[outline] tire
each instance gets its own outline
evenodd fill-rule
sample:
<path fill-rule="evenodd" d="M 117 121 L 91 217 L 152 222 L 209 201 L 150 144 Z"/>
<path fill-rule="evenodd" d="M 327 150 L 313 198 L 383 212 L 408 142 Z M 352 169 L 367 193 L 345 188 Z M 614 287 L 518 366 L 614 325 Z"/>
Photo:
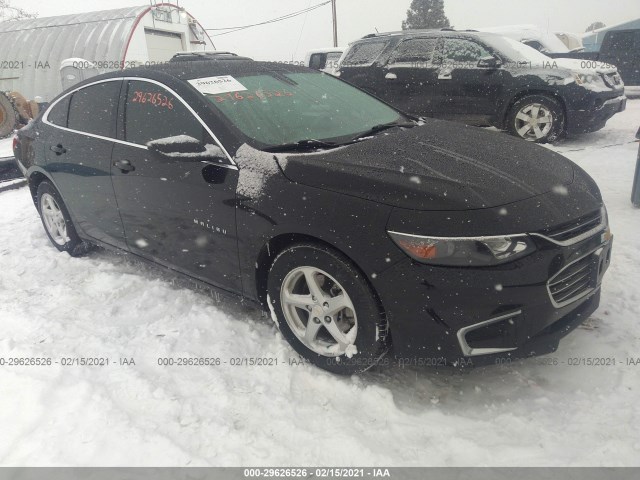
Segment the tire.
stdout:
<path fill-rule="evenodd" d="M 277 256 L 270 269 L 268 280 L 268 294 L 269 308 L 282 334 L 298 354 L 320 368 L 338 374 L 349 375 L 362 372 L 376 365 L 388 350 L 387 325 L 384 314 L 376 299 L 375 294 L 362 273 L 343 255 L 327 247 L 311 243 L 289 246 Z M 315 280 L 317 289 L 309 287 L 309 279 Z M 341 344 L 335 337 L 341 338 Z"/>
<path fill-rule="evenodd" d="M 4 93 L 0 92 L 0 138 L 4 138 L 11 134 L 16 127 L 18 122 L 19 115 L 12 102 Z"/>
<path fill-rule="evenodd" d="M 553 143 L 563 136 L 565 132 L 565 117 L 564 110 L 559 101 L 551 97 L 543 95 L 528 95 L 515 102 L 511 108 L 507 117 L 507 130 L 513 135 L 528 141 L 539 143 Z M 550 122 L 541 122 L 541 119 L 550 119 Z"/>
<path fill-rule="evenodd" d="M 90 249 L 89 244 L 85 243 L 78 235 L 65 205 L 60 194 L 49 181 L 44 181 L 39 184 L 37 192 L 37 206 L 45 231 L 51 242 L 60 252 L 66 252 L 70 255 L 75 257 L 84 255 Z"/>

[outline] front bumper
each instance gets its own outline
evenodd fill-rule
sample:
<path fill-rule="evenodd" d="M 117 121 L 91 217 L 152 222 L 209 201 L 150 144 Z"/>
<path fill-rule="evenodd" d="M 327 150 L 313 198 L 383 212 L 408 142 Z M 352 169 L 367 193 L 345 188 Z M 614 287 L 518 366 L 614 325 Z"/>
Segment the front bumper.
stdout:
<path fill-rule="evenodd" d="M 572 134 L 576 134 L 593 132 L 602 129 L 610 118 L 626 109 L 627 98 L 624 94 L 616 97 L 607 99 L 598 97 L 593 99 L 581 108 L 567 108 L 567 133 Z"/>
<path fill-rule="evenodd" d="M 538 250 L 530 256 L 506 265 L 488 268 L 461 268 L 435 267 L 406 260 L 379 275 L 375 282 L 389 320 L 395 355 L 405 363 L 420 365 L 440 365 L 464 367 L 501 363 L 505 361 L 550 353 L 557 349 L 559 340 L 591 315 L 599 305 L 601 281 L 610 261 L 612 241 L 603 231 L 575 245 L 562 246 L 537 238 Z M 563 302 L 561 297 L 554 298 L 549 285 L 564 272 L 572 273 L 572 269 L 588 263 L 589 286 Z"/>

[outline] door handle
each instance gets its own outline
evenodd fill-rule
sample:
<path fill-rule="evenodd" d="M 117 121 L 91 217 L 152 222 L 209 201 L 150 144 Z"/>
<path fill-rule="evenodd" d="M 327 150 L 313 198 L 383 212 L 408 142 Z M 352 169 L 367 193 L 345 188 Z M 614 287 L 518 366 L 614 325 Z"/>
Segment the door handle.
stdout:
<path fill-rule="evenodd" d="M 50 149 L 52 151 L 58 156 L 59 156 L 66 153 L 68 151 L 60 144 L 59 144 L 55 146 L 51 146 Z"/>
<path fill-rule="evenodd" d="M 131 163 L 130 161 L 126 160 L 118 160 L 113 163 L 113 165 L 124 173 L 127 173 L 135 170 L 135 168 Z"/>
<path fill-rule="evenodd" d="M 397 80 L 398 78 L 396 74 L 391 72 L 390 72 L 386 74 L 385 77 L 386 80 Z"/>

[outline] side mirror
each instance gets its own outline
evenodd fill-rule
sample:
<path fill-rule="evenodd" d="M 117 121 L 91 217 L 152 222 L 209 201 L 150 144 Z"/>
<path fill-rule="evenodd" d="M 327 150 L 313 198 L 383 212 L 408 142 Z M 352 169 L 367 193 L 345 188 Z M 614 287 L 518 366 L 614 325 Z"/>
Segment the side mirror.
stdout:
<path fill-rule="evenodd" d="M 480 68 L 485 68 L 494 69 L 499 68 L 502 64 L 501 60 L 494 56 L 489 56 L 481 58 L 478 62 L 477 67 Z"/>
<path fill-rule="evenodd" d="M 208 161 L 217 162 L 226 161 L 226 157 L 223 151 L 217 145 L 209 144 L 203 144 L 195 138 L 184 135 L 169 137 L 151 141 L 146 144 L 148 150 L 164 160 L 172 160 L 188 162 L 197 162 Z"/>

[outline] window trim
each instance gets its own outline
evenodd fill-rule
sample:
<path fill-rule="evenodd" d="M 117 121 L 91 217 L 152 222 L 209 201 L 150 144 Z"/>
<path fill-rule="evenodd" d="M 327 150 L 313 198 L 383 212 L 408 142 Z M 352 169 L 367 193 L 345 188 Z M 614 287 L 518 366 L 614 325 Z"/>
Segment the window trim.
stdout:
<path fill-rule="evenodd" d="M 103 83 L 117 81 L 122 82 L 135 80 L 154 84 L 165 89 L 181 102 L 206 130 L 217 145 L 225 154 L 230 163 L 229 165 L 216 163 L 216 165 L 233 169 L 238 169 L 237 165 L 229 153 L 217 137 L 209 127 L 195 111 L 181 96 L 168 86 L 159 81 L 143 77 L 127 77 L 117 77 L 101 80 L 83 85 L 67 92 L 50 105 L 49 105 L 42 118 L 43 123 L 49 126 L 66 131 L 116 143 L 141 149 L 148 150 L 147 146 L 134 143 L 114 138 L 107 137 L 64 127 L 49 122 L 48 117 L 52 109 L 61 101 L 79 91 L 86 88 Z M 121 92 L 119 101 L 123 98 Z"/>

